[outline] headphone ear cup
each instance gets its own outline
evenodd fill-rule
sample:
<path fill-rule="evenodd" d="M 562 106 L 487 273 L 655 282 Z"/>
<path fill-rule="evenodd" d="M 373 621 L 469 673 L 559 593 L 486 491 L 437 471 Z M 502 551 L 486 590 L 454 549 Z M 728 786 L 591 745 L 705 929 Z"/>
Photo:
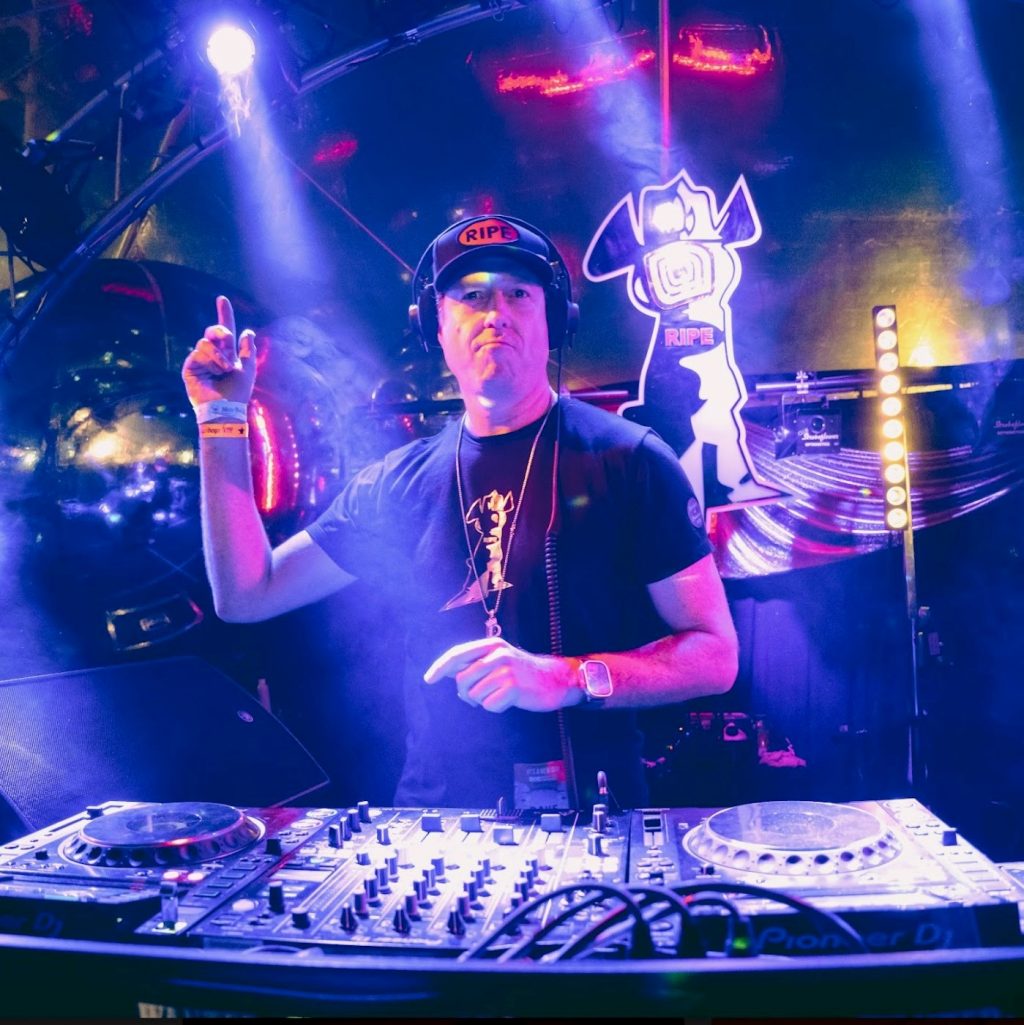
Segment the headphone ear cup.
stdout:
<path fill-rule="evenodd" d="M 578 304 L 570 301 L 566 303 L 566 315 L 565 334 L 568 345 L 572 346 L 572 341 L 579 328 L 580 313 Z"/>
<path fill-rule="evenodd" d="M 438 336 L 437 300 L 435 290 L 432 285 L 428 285 L 421 292 L 417 302 L 409 307 L 409 318 L 410 326 L 420 339 L 426 351 L 430 351 L 439 347 Z"/>
<path fill-rule="evenodd" d="M 579 323 L 579 308 L 577 304 L 568 300 L 559 282 L 555 282 L 546 289 L 546 303 L 549 337 L 549 347 L 553 350 L 561 348 L 563 344 L 571 344 Z"/>

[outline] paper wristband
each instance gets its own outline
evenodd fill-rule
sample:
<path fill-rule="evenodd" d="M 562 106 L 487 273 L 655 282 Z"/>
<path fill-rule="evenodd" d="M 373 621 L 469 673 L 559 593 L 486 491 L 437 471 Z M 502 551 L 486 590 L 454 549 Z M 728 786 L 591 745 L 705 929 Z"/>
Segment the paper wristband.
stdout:
<path fill-rule="evenodd" d="M 247 404 L 242 402 L 223 399 L 217 399 L 195 405 L 194 410 L 198 424 L 203 424 L 218 418 L 244 423 L 247 419 Z"/>
<path fill-rule="evenodd" d="M 204 423 L 199 426 L 199 438 L 248 438 L 249 431 L 247 423 Z"/>

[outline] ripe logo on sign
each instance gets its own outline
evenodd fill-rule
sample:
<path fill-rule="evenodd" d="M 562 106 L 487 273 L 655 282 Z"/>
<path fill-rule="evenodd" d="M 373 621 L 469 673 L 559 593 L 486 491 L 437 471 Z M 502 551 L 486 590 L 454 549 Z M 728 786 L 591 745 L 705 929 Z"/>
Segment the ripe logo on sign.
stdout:
<path fill-rule="evenodd" d="M 520 238 L 519 233 L 513 225 L 495 218 L 476 222 L 463 229 L 458 236 L 459 244 L 465 246 L 472 246 L 515 242 Z"/>

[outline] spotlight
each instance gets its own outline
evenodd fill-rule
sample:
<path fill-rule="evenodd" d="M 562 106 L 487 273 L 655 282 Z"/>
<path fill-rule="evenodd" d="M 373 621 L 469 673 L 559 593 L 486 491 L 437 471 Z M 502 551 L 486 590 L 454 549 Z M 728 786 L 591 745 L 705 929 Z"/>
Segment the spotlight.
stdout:
<path fill-rule="evenodd" d="M 212 67 L 223 77 L 233 77 L 243 73 L 253 66 L 256 53 L 255 39 L 251 32 L 236 24 L 221 24 L 212 30 L 208 37 L 206 45 L 206 55 Z"/>
<path fill-rule="evenodd" d="M 901 507 L 890 508 L 886 515 L 886 522 L 889 527 L 894 530 L 902 530 L 906 528 L 909 522 L 909 518 L 907 512 Z"/>

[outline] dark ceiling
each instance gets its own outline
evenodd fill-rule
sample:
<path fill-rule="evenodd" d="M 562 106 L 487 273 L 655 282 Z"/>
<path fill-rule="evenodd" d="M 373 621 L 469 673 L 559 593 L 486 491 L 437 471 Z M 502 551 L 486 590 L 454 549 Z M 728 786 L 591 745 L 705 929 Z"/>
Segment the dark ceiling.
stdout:
<path fill-rule="evenodd" d="M 772 59 L 747 76 L 673 65 L 663 94 L 657 64 L 659 5 L 655 0 L 537 0 L 377 58 L 307 95 L 288 98 L 287 77 L 460 5 L 373 0 L 365 3 L 285 3 L 263 8 L 263 41 L 275 40 L 281 68 L 264 81 L 276 100 L 269 130 L 278 146 L 274 182 L 237 140 L 212 155 L 160 196 L 131 253 L 193 266 L 251 291 L 282 314 L 304 313 L 320 321 L 342 346 L 386 361 L 403 359 L 408 270 L 435 232 L 464 211 L 504 210 L 542 225 L 564 249 L 583 303 L 583 328 L 568 365 L 572 384 L 601 385 L 636 380 L 650 334 L 651 322 L 627 304 L 622 279 L 588 283 L 578 269 L 587 244 L 608 212 L 625 194 L 666 181 L 682 169 L 723 201 L 741 175 L 745 178 L 762 225 L 759 242 L 742 251 L 743 278 L 732 300 L 736 358 L 744 374 L 856 368 L 871 360 L 870 307 L 881 301 L 899 304 L 904 335 L 943 365 L 1022 355 L 1021 91 L 1016 85 L 1024 5 L 1003 0 L 940 4 L 922 0 L 778 0 L 669 5 L 672 52 L 686 56 L 693 31 L 709 43 L 733 40 L 734 60 L 768 43 Z M 89 98 L 212 5 L 114 2 L 25 4 L 5 3 L 0 21 L 0 126 L 15 146 L 66 123 Z M 175 150 L 219 118 L 214 92 L 194 89 L 201 70 L 186 41 L 136 77 L 127 91 L 121 192 L 145 178 L 170 118 L 187 104 Z M 92 146 L 73 172 L 86 228 L 112 204 L 116 159 L 116 104 L 108 100 L 67 134 Z M 557 73 L 588 87 L 553 96 L 539 91 Z M 518 81 L 524 89 L 502 92 L 498 81 Z M 669 123 L 668 147 L 662 145 L 662 115 Z"/>

